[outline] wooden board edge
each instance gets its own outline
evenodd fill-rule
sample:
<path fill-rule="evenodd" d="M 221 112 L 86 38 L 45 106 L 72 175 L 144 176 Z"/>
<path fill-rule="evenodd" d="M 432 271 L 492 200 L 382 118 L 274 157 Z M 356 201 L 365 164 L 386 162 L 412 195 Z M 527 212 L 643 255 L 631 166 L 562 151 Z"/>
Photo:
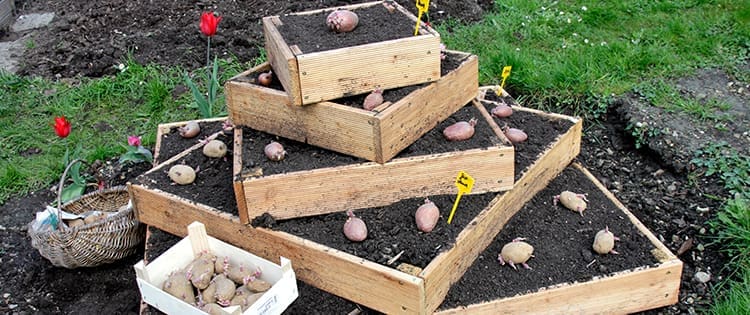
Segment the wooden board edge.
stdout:
<path fill-rule="evenodd" d="M 299 69 L 296 57 L 291 47 L 287 46 L 281 34 L 275 26 L 282 24 L 278 16 L 272 16 L 270 17 L 264 17 L 262 20 L 264 30 L 265 44 L 266 51 L 269 52 L 269 62 L 272 66 L 275 72 L 276 76 L 282 84 L 289 97 L 292 104 L 297 105 L 302 105 L 302 98 L 299 79 Z"/>
<path fill-rule="evenodd" d="M 597 188 L 621 210 L 636 227 L 639 231 L 645 235 L 649 240 L 660 252 L 656 257 L 656 258 L 662 262 L 673 260 L 678 260 L 677 256 L 672 253 L 667 246 L 662 243 L 642 222 L 619 201 L 614 194 L 610 191 L 587 169 L 579 163 L 573 162 L 572 166 L 583 173 Z"/>
<path fill-rule="evenodd" d="M 511 141 L 507 138 L 502 130 L 498 125 L 491 114 L 487 110 L 476 98 L 472 100 L 473 105 L 477 108 L 488 123 L 495 134 L 500 140 L 503 144 L 511 146 L 513 145 Z"/>
<path fill-rule="evenodd" d="M 290 13 L 287 15 L 309 15 L 324 12 L 342 9 L 346 9 L 350 10 L 369 7 L 372 6 L 383 3 L 385 1 L 376 1 L 356 4 L 337 6 L 320 9 L 311 10 L 299 12 Z"/>
<path fill-rule="evenodd" d="M 470 173 L 485 173 L 475 182 L 472 194 L 511 190 L 514 186 L 514 173 L 513 168 L 514 156 L 512 147 L 493 146 L 456 152 L 451 152 L 395 159 L 384 164 L 369 162 L 264 176 L 264 177 L 242 179 L 243 194 L 248 203 L 246 207 L 250 219 L 268 213 L 278 220 L 282 220 L 344 211 L 349 208 L 358 209 L 385 206 L 403 199 L 435 194 L 451 194 L 455 188 L 452 181 L 446 182 L 434 182 L 434 173 L 428 174 L 421 172 L 414 176 L 406 176 L 403 170 L 413 168 L 434 170 L 441 173 L 441 178 L 445 177 L 445 173 L 450 173 L 449 178 L 455 175 L 454 170 L 446 171 L 445 165 L 461 162 L 464 170 Z M 402 175 L 403 179 L 412 183 L 417 182 L 415 190 L 407 190 L 398 182 L 391 183 L 391 190 L 381 191 L 376 199 L 370 195 L 364 196 L 364 192 L 373 191 L 369 187 L 376 189 L 383 183 L 375 181 L 356 189 L 342 188 L 337 194 L 361 196 L 355 207 L 349 197 L 318 204 L 317 200 L 330 200 L 325 196 L 330 194 L 330 187 L 323 185 L 331 178 L 346 176 L 355 176 L 354 182 L 359 182 L 357 179 L 367 182 L 367 178 L 383 178 L 395 176 L 394 174 Z M 255 204 L 249 204 L 251 200 L 256 200 L 272 194 L 287 197 L 301 187 L 309 188 L 307 194 L 317 196 L 308 206 L 297 206 L 298 200 L 294 198 L 268 200 Z M 497 175 L 490 178 L 486 174 Z M 487 163 L 492 158 L 492 164 Z M 426 177 L 432 177 L 431 182 Z M 418 174 L 419 180 L 414 179 Z"/>
<path fill-rule="evenodd" d="M 185 226 L 195 221 L 203 222 L 208 233 L 223 241 L 248 251 L 267 260 L 272 260 L 282 256 L 292 260 L 295 265 L 295 272 L 298 279 L 323 290 L 386 313 L 418 313 L 424 309 L 424 289 L 422 279 L 382 265 L 286 233 L 261 228 L 257 228 L 241 223 L 238 217 L 192 201 L 167 193 L 133 184 L 131 192 L 139 219 L 144 223 L 181 237 L 186 235 Z M 382 298 L 373 299 L 371 292 L 361 290 L 362 283 L 375 283 L 389 282 L 393 287 L 370 288 L 381 291 Z M 351 281 L 326 281 L 326 276 L 333 273 Z M 398 292 L 401 303 L 393 304 L 392 292 Z M 349 272 L 340 271 L 353 270 Z"/>
<path fill-rule="evenodd" d="M 599 314 L 603 313 L 626 314 L 671 305 L 677 302 L 679 298 L 679 289 L 683 264 L 680 260 L 670 260 L 656 267 L 625 271 L 611 276 L 603 277 L 584 282 L 563 284 L 542 289 L 537 292 L 444 310 L 438 310 L 435 314 L 443 315 L 456 314 L 473 314 L 486 315 L 502 313 L 544 314 Z"/>

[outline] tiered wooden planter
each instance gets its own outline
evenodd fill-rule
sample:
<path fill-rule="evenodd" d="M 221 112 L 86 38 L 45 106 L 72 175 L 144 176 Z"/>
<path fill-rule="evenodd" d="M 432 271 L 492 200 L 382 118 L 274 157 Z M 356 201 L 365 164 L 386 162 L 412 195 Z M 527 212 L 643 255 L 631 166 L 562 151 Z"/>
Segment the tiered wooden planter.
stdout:
<path fill-rule="evenodd" d="M 367 208 L 388 205 L 402 199 L 444 194 L 452 194 L 456 192 L 454 181 L 459 169 L 473 175 L 475 181 L 471 194 L 510 190 L 513 186 L 514 175 L 513 166 L 513 150 L 511 146 L 497 145 L 468 150 L 399 158 L 394 159 L 384 164 L 370 162 L 257 177 L 253 170 L 242 165 L 243 140 L 242 129 L 238 127 L 235 131 L 234 152 L 234 187 L 241 221 L 247 223 L 254 218 L 267 213 L 277 220 L 317 215 L 351 209 Z M 472 105 L 479 119 L 485 119 L 484 107 Z M 500 144 L 503 138 L 498 136 L 494 142 Z M 485 121 L 487 127 L 491 121 Z"/>
<path fill-rule="evenodd" d="M 565 117 L 575 124 L 549 146 L 547 150 L 529 167 L 515 184 L 517 188 L 500 194 L 486 206 L 457 238 L 453 247 L 439 254 L 421 272 L 413 275 L 286 233 L 263 228 L 255 228 L 243 223 L 239 217 L 212 208 L 194 201 L 137 183 L 130 183 L 129 188 L 140 221 L 176 235 L 184 235 L 184 227 L 194 221 L 203 222 L 211 235 L 252 252 L 267 259 L 283 256 L 294 262 L 297 277 L 309 284 L 336 295 L 386 313 L 430 313 L 438 308 L 452 284 L 459 279 L 481 251 L 488 245 L 507 220 L 569 163 L 580 152 L 581 123 L 579 119 Z M 158 172 L 169 164 L 165 163 L 148 172 Z M 367 290 L 362 290 L 363 284 L 367 284 Z M 558 118 L 566 116 L 553 115 Z"/>
<path fill-rule="evenodd" d="M 546 287 L 539 287 L 538 291 L 460 307 L 440 310 L 435 314 L 496 314 L 500 313 L 513 314 L 573 314 L 631 313 L 674 304 L 678 299 L 683 263 L 629 211 L 587 170 L 575 162 L 571 167 L 585 173 L 585 178 L 599 189 L 591 194 L 604 194 L 621 212 L 620 217 L 626 217 L 653 247 L 651 255 L 657 264 L 627 270 L 577 283 L 563 283 Z M 477 291 L 492 292 L 498 288 L 478 288 Z M 507 272 L 540 272 L 536 270 L 526 270 L 518 271 L 510 270 Z M 496 251 L 485 255 L 497 255 Z M 476 272 L 486 269 L 481 267 Z"/>
<path fill-rule="evenodd" d="M 175 137 L 180 137 L 176 132 L 176 130 L 186 125 L 189 121 L 182 121 L 180 122 L 176 122 L 159 124 L 157 128 L 155 147 L 153 158 L 153 165 L 155 166 L 170 158 L 172 156 L 165 156 L 161 150 L 163 141 L 168 137 L 174 136 Z M 221 131 L 221 129 L 211 130 L 206 130 L 202 129 L 199 135 L 189 140 L 192 144 L 181 149 L 179 152 L 190 149 L 194 147 L 196 148 L 200 146 L 199 140 L 210 140 L 216 138 Z M 219 122 L 223 122 L 227 120 L 227 117 L 216 117 L 218 118 L 213 118 L 194 120 L 200 124 Z"/>
<path fill-rule="evenodd" d="M 287 92 L 288 103 L 295 105 L 306 105 L 350 95 L 368 93 L 377 88 L 387 89 L 434 81 L 440 78 L 440 35 L 422 22 L 418 35 L 387 41 L 318 52 L 304 52 L 294 43 L 287 43 L 278 29 L 282 22 L 278 15 L 263 18 L 265 46 L 271 65 Z M 402 15 L 404 19 L 416 24 L 416 17 L 395 2 L 391 2 L 397 9 L 393 14 Z M 383 0 L 369 3 L 339 7 L 355 11 L 364 7 L 382 6 Z M 334 10 L 332 8 L 291 14 L 292 15 L 307 15 Z M 320 22 L 321 27 L 325 27 L 325 17 Z M 360 23 L 369 23 L 361 20 Z"/>
<path fill-rule="evenodd" d="M 475 55 L 459 52 L 448 52 L 463 59 L 461 65 L 435 82 L 421 86 L 395 103 L 386 102 L 373 111 L 366 110 L 338 103 L 334 100 L 301 107 L 292 105 L 287 92 L 261 86 L 242 79 L 249 75 L 270 69 L 270 65 L 265 63 L 232 78 L 225 85 L 230 117 L 233 123 L 353 156 L 380 163 L 388 161 L 416 140 L 467 103 L 476 97 L 478 85 L 478 59 Z"/>

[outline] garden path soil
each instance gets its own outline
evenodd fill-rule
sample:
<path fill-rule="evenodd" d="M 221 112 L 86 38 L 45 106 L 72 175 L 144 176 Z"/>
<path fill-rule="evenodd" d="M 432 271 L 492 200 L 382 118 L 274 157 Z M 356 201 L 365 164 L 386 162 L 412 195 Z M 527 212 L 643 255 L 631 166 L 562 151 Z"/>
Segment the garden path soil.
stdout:
<path fill-rule="evenodd" d="M 55 12 L 57 17 L 48 28 L 25 34 L 0 33 L 0 41 L 32 35 L 34 46 L 23 57 L 21 74 L 73 80 L 79 75 L 97 77 L 114 73 L 114 67 L 129 51 L 138 62 L 177 66 L 193 69 L 202 66 L 205 40 L 198 31 L 198 17 L 202 11 L 215 10 L 225 17 L 212 43 L 214 53 L 224 57 L 235 56 L 241 61 L 249 61 L 257 55 L 263 39 L 259 19 L 264 16 L 366 1 L 177 1 L 84 1 L 16 0 L 17 13 Z M 586 122 L 581 154 L 577 159 L 594 174 L 652 231 L 685 262 L 680 298 L 677 305 L 647 312 L 677 314 L 711 303 L 712 293 L 709 288 L 727 276 L 722 268 L 727 260 L 710 242 L 710 238 L 705 235 L 706 223 L 722 205 L 706 195 L 725 196 L 716 178 L 689 179 L 683 169 L 664 162 L 658 151 L 634 150 L 634 140 L 625 128 L 629 122 L 619 110 L 625 101 L 614 103 L 600 122 Z M 55 198 L 50 189 L 42 190 L 12 198 L 0 207 L 0 312 L 15 314 L 85 313 L 134 314 L 139 310 L 139 297 L 132 265 L 143 257 L 143 252 L 113 264 L 99 267 L 70 270 L 53 267 L 31 247 L 25 228 L 35 212 Z M 473 1 L 431 1 L 438 6 L 430 10 L 433 21 L 450 16 L 470 22 L 480 17 L 483 9 L 490 9 L 492 1 L 481 0 L 477 6 Z M 291 314 L 311 313 L 305 305 L 315 305 L 329 309 L 351 310 L 358 306 L 300 283 L 301 297 L 290 309 Z M 101 162 L 99 171 L 111 186 L 131 179 L 146 170 L 123 170 Z M 697 270 L 712 273 L 712 281 L 705 284 L 691 280 Z M 708 78 L 702 77 L 700 82 L 712 82 L 713 76 L 722 78 L 727 75 L 708 71 Z M 409 9 L 414 1 L 397 1 Z M 738 95 L 736 87 L 728 96 Z M 673 144 L 680 145 L 678 137 Z"/>

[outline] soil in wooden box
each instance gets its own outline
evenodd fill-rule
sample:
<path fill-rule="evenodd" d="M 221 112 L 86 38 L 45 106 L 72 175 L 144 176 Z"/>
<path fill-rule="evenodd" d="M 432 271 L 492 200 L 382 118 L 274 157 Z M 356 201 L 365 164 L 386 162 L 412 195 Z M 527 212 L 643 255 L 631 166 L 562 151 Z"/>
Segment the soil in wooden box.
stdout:
<path fill-rule="evenodd" d="M 243 150 L 242 154 L 243 168 L 243 173 L 253 173 L 255 168 L 260 167 L 263 175 L 268 175 L 286 173 L 298 171 L 368 162 L 366 160 L 349 156 L 328 150 L 308 145 L 300 142 L 279 137 L 247 128 L 243 128 Z M 462 151 L 472 149 L 492 147 L 499 144 L 499 140 L 487 122 L 481 118 L 481 114 L 473 105 L 469 103 L 398 154 L 395 158 L 400 158 L 441 153 Z M 469 140 L 452 142 L 446 140 L 442 133 L 446 127 L 459 121 L 468 121 L 474 117 L 479 121 L 475 127 L 475 133 Z M 271 141 L 277 141 L 282 144 L 287 152 L 286 158 L 279 162 L 270 162 L 263 152 L 263 147 Z"/>
<path fill-rule="evenodd" d="M 357 8 L 350 10 L 359 16 L 359 23 L 353 31 L 345 33 L 337 33 L 330 30 L 326 27 L 326 19 L 332 10 L 327 10 L 311 14 L 300 14 L 284 15 L 279 17 L 283 24 L 277 27 L 288 46 L 297 45 L 303 53 L 311 53 L 386 41 L 413 36 L 414 34 L 415 23 L 405 15 L 396 12 L 391 14 L 382 4 Z"/>
<path fill-rule="evenodd" d="M 199 125 L 201 128 L 199 134 L 191 138 L 181 137 L 179 128 L 180 126 L 176 125 L 168 129 L 168 131 L 157 134 L 160 138 L 158 142 L 158 146 L 155 150 L 155 158 L 157 164 L 167 160 L 172 157 L 199 143 L 200 140 L 220 131 L 222 131 L 225 120 L 204 121 L 198 120 Z"/>
<path fill-rule="evenodd" d="M 173 165 L 184 164 L 191 166 L 196 170 L 196 179 L 191 185 L 175 185 L 167 175 L 169 168 L 163 168 L 136 178 L 135 182 L 144 186 L 156 188 L 169 193 L 227 212 L 238 215 L 232 182 L 233 161 L 231 152 L 233 132 L 229 130 L 219 135 L 216 139 L 226 143 L 228 151 L 224 158 L 211 158 L 204 155 L 201 148 L 190 152 L 177 160 Z"/>
<path fill-rule="evenodd" d="M 574 123 L 570 120 L 547 116 L 542 116 L 532 111 L 514 110 L 511 116 L 504 118 L 492 117 L 500 128 L 506 126 L 523 130 L 529 136 L 525 142 L 514 144 L 515 162 L 515 177 L 517 181 L 520 178 L 525 170 L 546 150 L 551 142 L 549 138 L 553 139 L 569 130 Z M 480 101 L 489 113 L 496 105 L 492 103 L 480 100 Z M 513 102 L 514 108 L 518 109 L 517 103 Z"/>
<path fill-rule="evenodd" d="M 456 70 L 465 60 L 471 56 L 470 54 L 447 51 L 444 58 L 441 61 L 441 76 L 444 76 Z M 430 84 L 431 83 L 423 83 L 408 86 L 389 89 L 385 89 L 382 95 L 385 102 L 395 103 L 414 91 Z M 340 98 L 329 101 L 338 104 L 347 105 L 353 107 L 361 108 L 364 100 L 367 94 L 358 95 Z M 260 71 L 256 72 L 250 72 L 245 75 L 235 77 L 232 80 L 257 84 L 258 76 L 266 71 Z M 281 91 L 285 91 L 277 76 L 272 75 L 272 82 L 266 87 Z"/>
<path fill-rule="evenodd" d="M 610 275 L 616 272 L 655 265 L 660 262 L 650 253 L 655 247 L 606 195 L 578 169 L 568 167 L 544 189 L 537 194 L 507 223 L 494 240 L 467 271 L 459 282 L 453 285 L 440 309 L 448 309 L 527 293 L 558 284 L 589 281 L 594 277 Z M 525 237 L 534 248 L 534 256 L 527 263 L 533 270 L 521 268 L 514 270 L 508 265 L 502 266 L 496 259 L 503 245 L 518 237 Z M 564 208 L 561 204 L 553 205 L 553 198 L 565 190 L 587 194 L 588 206 L 583 215 Z M 621 240 L 615 242 L 615 249 L 619 254 L 598 255 L 591 249 L 596 232 L 606 227 Z"/>

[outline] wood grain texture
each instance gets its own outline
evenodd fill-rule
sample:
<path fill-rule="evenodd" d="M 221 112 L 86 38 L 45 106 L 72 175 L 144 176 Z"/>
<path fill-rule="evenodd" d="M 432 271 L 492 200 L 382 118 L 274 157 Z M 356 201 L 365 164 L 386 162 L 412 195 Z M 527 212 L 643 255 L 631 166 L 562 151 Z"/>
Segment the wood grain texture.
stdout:
<path fill-rule="evenodd" d="M 265 46 L 271 65 L 288 94 L 292 105 L 308 105 L 352 95 L 368 93 L 377 88 L 388 89 L 435 81 L 440 78 L 440 37 L 437 32 L 423 24 L 420 28 L 420 35 L 407 37 L 398 39 L 319 52 L 306 52 L 293 49 L 294 44 L 286 43 L 277 27 L 282 23 L 278 16 L 263 18 Z M 353 9 L 383 4 L 383 0 L 374 2 L 338 7 L 344 9 Z M 399 13 L 414 21 L 416 17 L 398 4 L 393 2 Z M 331 10 L 325 9 L 294 13 L 294 15 L 307 15 Z"/>
<path fill-rule="evenodd" d="M 286 233 L 251 227 L 240 222 L 240 218 L 165 192 L 151 189 L 138 185 L 128 185 L 140 221 L 178 236 L 185 236 L 185 227 L 194 221 L 202 222 L 205 226 L 208 234 L 268 260 L 275 260 L 282 256 L 292 260 L 298 279 L 326 291 L 385 313 L 411 314 L 420 313 L 424 308 L 424 295 L 422 279 Z M 368 287 L 362 290 L 364 284 Z"/>
<path fill-rule="evenodd" d="M 435 313 L 444 315 L 453 314 L 574 314 L 627 314 L 673 304 L 678 301 L 683 263 L 662 243 L 629 211 L 586 169 L 578 163 L 572 163 L 572 167 L 582 171 L 589 180 L 616 205 L 635 226 L 656 248 L 652 254 L 661 262 L 655 267 L 646 267 L 623 271 L 611 276 L 601 277 L 586 282 L 558 285 L 533 293 L 446 310 L 441 310 Z"/>
<path fill-rule="evenodd" d="M 458 249 L 440 255 L 424 269 L 423 274 L 427 296 L 427 307 L 430 312 L 438 308 L 446 296 L 451 285 L 459 280 L 481 252 L 487 247 L 507 222 L 514 215 L 538 192 L 545 188 L 552 179 L 562 172 L 578 154 L 580 150 L 582 127 L 582 120 L 567 117 L 576 124 L 563 134 L 529 167 L 515 184 L 512 190 L 505 192 L 493 201 L 491 210 L 484 214 L 483 218 L 470 228 L 465 230 L 460 234 L 455 247 Z M 445 268 L 446 264 L 453 268 Z"/>
<path fill-rule="evenodd" d="M 290 103 L 296 105 L 303 105 L 299 79 L 299 73 L 296 56 L 290 47 L 285 43 L 283 38 L 276 27 L 282 24 L 278 16 L 271 16 L 262 18 L 264 32 L 265 46 L 269 62 L 271 65 L 277 78 L 279 79 L 287 93 Z"/>
<path fill-rule="evenodd" d="M 458 165 L 465 171 L 474 175 L 475 182 L 471 194 L 508 190 L 513 187 L 513 147 L 491 147 L 489 148 L 397 159 L 384 164 L 370 162 L 331 168 L 309 170 L 254 178 L 242 179 L 243 193 L 250 219 L 268 213 L 278 220 L 316 215 L 354 209 L 384 206 L 403 199 L 433 195 L 455 193 L 454 182 Z"/>
<path fill-rule="evenodd" d="M 453 114 L 476 97 L 478 86 L 478 57 L 467 53 L 453 52 L 466 58 L 458 68 L 445 76 L 423 88 L 416 90 L 376 115 L 379 119 L 379 125 L 380 134 L 379 143 L 382 153 L 376 161 L 383 162 L 391 159 L 441 122 Z"/>
<path fill-rule="evenodd" d="M 306 53 L 296 56 L 299 68 L 299 78 L 303 104 L 309 104 L 339 98 L 344 96 L 368 93 L 377 88 L 387 89 L 424 83 L 434 81 L 440 78 L 440 37 L 429 35 L 420 35 L 400 39 L 313 53 Z"/>

